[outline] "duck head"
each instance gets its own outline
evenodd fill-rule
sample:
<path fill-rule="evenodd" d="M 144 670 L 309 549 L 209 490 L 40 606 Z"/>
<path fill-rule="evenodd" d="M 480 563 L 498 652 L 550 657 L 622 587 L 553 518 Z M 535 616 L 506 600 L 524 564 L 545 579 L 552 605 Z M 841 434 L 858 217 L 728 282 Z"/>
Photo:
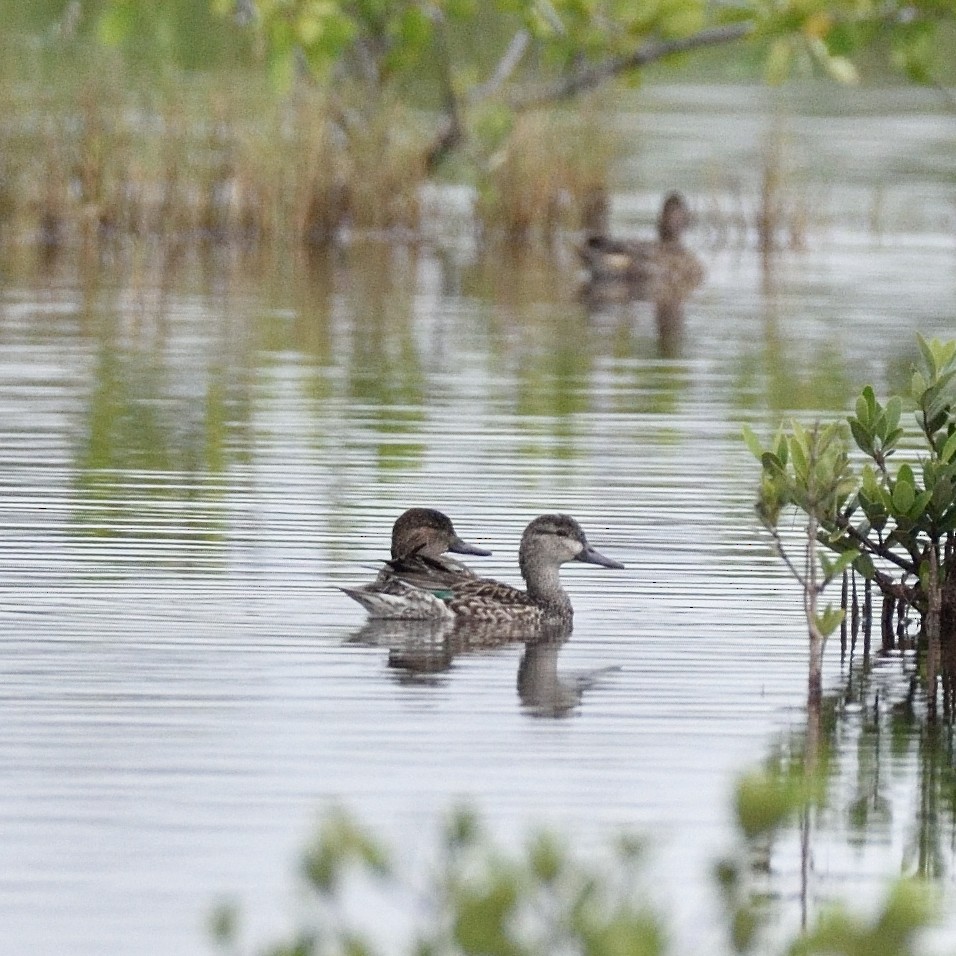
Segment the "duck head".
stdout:
<path fill-rule="evenodd" d="M 668 194 L 664 201 L 658 221 L 659 236 L 662 243 L 670 243 L 679 241 L 683 233 L 689 226 L 692 220 L 692 213 L 684 198 L 680 193 L 675 191 Z"/>
<path fill-rule="evenodd" d="M 590 545 L 582 528 L 574 518 L 563 514 L 547 514 L 534 519 L 528 526 L 523 534 L 519 550 L 519 563 L 523 573 L 532 564 L 556 567 L 573 560 L 614 569 L 623 569 L 624 565 L 603 555 Z"/>
<path fill-rule="evenodd" d="M 392 531 L 391 556 L 393 560 L 411 557 L 415 555 L 436 558 L 448 551 L 478 556 L 488 556 L 492 552 L 464 542 L 457 534 L 450 518 L 438 510 L 426 508 L 413 508 L 405 511 L 394 523 Z"/>

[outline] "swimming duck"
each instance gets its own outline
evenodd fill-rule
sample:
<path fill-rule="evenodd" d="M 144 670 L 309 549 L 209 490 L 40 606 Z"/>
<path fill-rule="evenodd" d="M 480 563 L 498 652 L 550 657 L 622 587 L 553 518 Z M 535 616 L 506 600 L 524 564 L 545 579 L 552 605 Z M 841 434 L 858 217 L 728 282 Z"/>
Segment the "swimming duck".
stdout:
<path fill-rule="evenodd" d="M 464 565 L 451 559 L 441 559 L 446 551 L 488 557 L 492 552 L 464 542 L 457 534 L 450 518 L 436 509 L 424 508 L 412 508 L 405 511 L 393 524 L 391 539 L 391 560 L 396 561 L 408 560 L 415 557 L 427 558 L 443 566 L 471 573 Z"/>
<path fill-rule="evenodd" d="M 528 589 L 521 590 L 499 581 L 483 578 L 466 578 L 433 586 L 426 584 L 420 586 L 398 578 L 391 580 L 387 589 L 343 589 L 347 594 L 365 607 L 371 617 L 420 619 L 437 618 L 497 623 L 515 623 L 533 626 L 548 622 L 569 621 L 573 615 L 572 605 L 560 582 L 559 569 L 562 564 L 574 560 L 616 569 L 624 568 L 622 564 L 606 557 L 590 546 L 583 530 L 574 518 L 562 514 L 546 514 L 534 519 L 524 531 L 519 548 L 519 567 Z"/>
<path fill-rule="evenodd" d="M 374 582 L 354 589 L 342 589 L 359 601 L 357 594 L 371 595 L 390 593 L 396 589 L 403 594 L 405 584 L 421 587 L 445 587 L 477 576 L 462 563 L 444 555 L 448 551 L 479 556 L 489 556 L 491 552 L 463 541 L 456 532 L 450 517 L 435 509 L 425 508 L 412 508 L 405 511 L 393 524 L 391 540 L 391 558 L 387 561 Z"/>
<path fill-rule="evenodd" d="M 577 251 L 588 273 L 582 292 L 585 296 L 608 297 L 615 292 L 629 297 L 657 301 L 679 301 L 687 297 L 705 278 L 705 270 L 699 258 L 682 243 L 682 235 L 692 220 L 690 210 L 681 193 L 671 192 L 665 198 L 658 220 L 658 240 L 632 240 L 616 239 L 599 232 L 592 232 Z"/>

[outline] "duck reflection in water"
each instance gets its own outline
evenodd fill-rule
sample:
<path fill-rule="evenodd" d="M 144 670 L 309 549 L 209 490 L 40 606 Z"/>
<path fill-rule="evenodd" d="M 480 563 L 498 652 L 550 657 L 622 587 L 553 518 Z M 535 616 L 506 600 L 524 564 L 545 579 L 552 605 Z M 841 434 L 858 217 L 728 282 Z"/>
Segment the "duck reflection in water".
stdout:
<path fill-rule="evenodd" d="M 616 665 L 567 674 L 558 672 L 559 652 L 573 632 L 570 620 L 533 628 L 470 622 L 373 620 L 348 640 L 352 643 L 388 647 L 388 665 L 403 684 L 439 684 L 441 675 L 451 670 L 455 658 L 463 654 L 487 653 L 521 642 L 525 644 L 517 671 L 517 692 L 524 710 L 532 716 L 559 717 L 570 715 L 582 701 L 583 695 L 603 677 L 619 669 Z"/>
<path fill-rule="evenodd" d="M 592 221 L 585 224 L 587 235 L 577 252 L 586 273 L 580 289 L 580 297 L 589 310 L 598 310 L 614 304 L 639 300 L 653 302 L 661 351 L 666 355 L 676 354 L 679 349 L 684 315 L 683 304 L 693 291 L 703 283 L 706 271 L 699 257 L 684 245 L 683 235 L 693 219 L 690 209 L 680 192 L 671 192 L 665 198 L 658 220 L 658 236 L 656 240 L 634 240 L 611 237 L 606 233 L 607 207 L 596 203 L 597 213 L 592 214 Z"/>
<path fill-rule="evenodd" d="M 572 620 L 573 610 L 569 597 L 560 584 L 559 569 L 563 563 L 578 561 L 616 569 L 624 568 L 620 563 L 603 555 L 590 545 L 582 528 L 572 517 L 562 514 L 546 514 L 534 519 L 524 531 L 519 549 L 519 568 L 527 586 L 524 591 L 499 581 L 474 577 L 424 576 L 413 578 L 406 574 L 387 574 L 387 581 L 360 588 L 342 588 L 346 593 L 365 607 L 371 618 L 442 619 L 525 626 Z"/>

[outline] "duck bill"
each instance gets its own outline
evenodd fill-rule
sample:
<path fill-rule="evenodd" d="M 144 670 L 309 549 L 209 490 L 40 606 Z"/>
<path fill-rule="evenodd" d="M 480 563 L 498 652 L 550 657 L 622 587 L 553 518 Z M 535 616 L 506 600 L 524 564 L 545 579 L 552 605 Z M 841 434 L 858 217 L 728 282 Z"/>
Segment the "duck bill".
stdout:
<path fill-rule="evenodd" d="M 492 552 L 467 543 L 457 537 L 448 547 L 447 550 L 454 553 L 478 556 L 490 556 Z"/>
<path fill-rule="evenodd" d="M 616 561 L 605 556 L 589 545 L 586 545 L 582 551 L 574 559 L 584 563 L 588 563 L 612 569 L 625 569 L 624 565 Z"/>

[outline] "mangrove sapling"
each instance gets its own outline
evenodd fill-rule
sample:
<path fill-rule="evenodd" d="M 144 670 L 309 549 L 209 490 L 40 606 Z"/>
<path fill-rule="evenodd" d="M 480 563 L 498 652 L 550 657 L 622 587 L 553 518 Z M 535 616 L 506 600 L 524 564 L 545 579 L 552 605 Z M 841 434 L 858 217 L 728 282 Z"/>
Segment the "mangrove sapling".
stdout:
<path fill-rule="evenodd" d="M 763 465 L 757 514 L 771 535 L 776 549 L 802 586 L 811 642 L 811 700 L 814 695 L 814 676 L 825 637 L 840 621 L 842 612 L 829 608 L 820 614 L 816 602 L 827 582 L 850 567 L 877 585 L 886 597 L 919 614 L 926 644 L 925 675 L 929 719 L 934 720 L 943 649 L 956 650 L 956 566 L 956 341 L 944 343 L 917 336 L 920 356 L 907 393 L 880 404 L 871 385 L 864 388 L 847 422 L 805 429 L 794 421 L 789 432 L 781 431 L 770 448 L 764 449 L 751 431 L 745 428 L 745 440 Z M 779 531 L 781 514 L 792 508 L 807 515 L 807 540 L 802 571 L 790 559 Z M 867 460 L 857 472 L 850 463 L 850 438 Z M 912 407 L 916 429 L 908 433 L 900 424 L 905 405 Z M 905 447 L 912 458 L 893 471 L 888 460 Z"/>
<path fill-rule="evenodd" d="M 773 450 L 762 448 L 751 430 L 745 427 L 745 436 L 751 449 L 763 464 L 763 473 L 757 512 L 771 536 L 775 549 L 801 587 L 810 646 L 808 705 L 813 709 L 818 707 L 822 694 L 822 662 L 826 639 L 842 621 L 843 611 L 828 605 L 821 613 L 818 600 L 826 586 L 855 561 L 856 555 L 851 549 L 842 549 L 834 561 L 818 546 L 822 534 L 832 525 L 855 487 L 848 456 L 845 425 L 833 424 L 805 429 L 794 420 L 789 434 L 779 433 Z M 802 565 L 798 566 L 791 558 L 779 531 L 780 515 L 789 506 L 794 506 L 808 516 Z"/>

